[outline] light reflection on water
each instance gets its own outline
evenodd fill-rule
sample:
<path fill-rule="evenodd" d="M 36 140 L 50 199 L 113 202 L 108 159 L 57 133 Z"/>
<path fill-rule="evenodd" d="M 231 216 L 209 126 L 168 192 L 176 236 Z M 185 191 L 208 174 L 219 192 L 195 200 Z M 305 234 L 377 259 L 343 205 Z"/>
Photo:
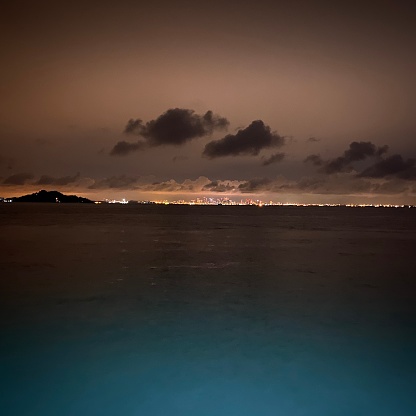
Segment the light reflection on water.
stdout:
<path fill-rule="evenodd" d="M 270 209 L 211 207 L 71 206 L 6 204 L 0 208 L 0 238 L 4 249 L 1 260 L 2 343 L 1 414 L 8 415 L 293 415 L 415 415 L 416 403 L 413 391 L 416 384 L 414 279 L 413 272 L 416 262 L 416 222 L 414 216 L 399 210 L 366 210 L 274 208 Z"/>

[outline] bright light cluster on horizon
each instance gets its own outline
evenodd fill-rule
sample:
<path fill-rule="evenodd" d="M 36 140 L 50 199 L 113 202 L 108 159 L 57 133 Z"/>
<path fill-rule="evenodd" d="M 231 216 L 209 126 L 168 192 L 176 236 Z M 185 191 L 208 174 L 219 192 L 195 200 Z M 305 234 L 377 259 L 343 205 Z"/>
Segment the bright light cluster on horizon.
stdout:
<path fill-rule="evenodd" d="M 248 198 L 237 201 L 231 199 L 227 197 L 218 198 L 206 197 L 198 197 L 189 201 L 182 199 L 174 200 L 170 201 L 166 199 L 160 200 L 127 200 L 126 198 L 118 199 L 107 199 L 95 201 L 95 204 L 111 204 L 132 205 L 136 204 L 141 205 L 168 205 L 211 206 L 254 206 L 261 207 L 274 206 L 311 207 L 344 207 L 361 208 L 365 207 L 382 208 L 416 208 L 416 205 L 408 204 L 394 204 L 348 203 L 316 203 L 276 202 L 270 200 L 267 202 L 257 199 Z M 10 203 L 14 202 L 11 198 L 0 198 L 0 203 Z M 57 200 L 56 202 L 61 202 Z"/>
<path fill-rule="evenodd" d="M 166 199 L 160 200 L 145 200 L 139 201 L 131 200 L 127 201 L 124 197 L 122 200 L 110 200 L 106 199 L 102 201 L 95 201 L 96 204 L 108 203 L 113 204 L 121 204 L 162 205 L 187 205 L 192 206 L 196 205 L 201 206 L 256 206 L 260 207 L 267 206 L 282 206 L 305 207 L 363 207 L 386 208 L 414 208 L 416 206 L 408 204 L 362 204 L 320 203 L 304 203 L 288 202 L 284 203 L 280 202 L 275 202 L 271 200 L 267 202 L 257 199 L 253 199 L 249 198 L 238 201 L 233 200 L 227 197 L 220 198 L 202 197 L 198 197 L 189 201 L 182 199 L 170 201 Z"/>

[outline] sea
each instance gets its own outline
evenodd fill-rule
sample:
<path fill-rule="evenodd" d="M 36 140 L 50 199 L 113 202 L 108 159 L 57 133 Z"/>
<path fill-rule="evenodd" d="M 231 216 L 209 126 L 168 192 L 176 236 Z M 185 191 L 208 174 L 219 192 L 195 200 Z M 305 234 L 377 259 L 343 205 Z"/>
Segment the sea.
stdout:
<path fill-rule="evenodd" d="M 55 204 L 4 203 L 0 207 L 0 415 L 4 416 L 201 416 L 415 416 L 416 408 L 416 208 L 295 207 Z"/>

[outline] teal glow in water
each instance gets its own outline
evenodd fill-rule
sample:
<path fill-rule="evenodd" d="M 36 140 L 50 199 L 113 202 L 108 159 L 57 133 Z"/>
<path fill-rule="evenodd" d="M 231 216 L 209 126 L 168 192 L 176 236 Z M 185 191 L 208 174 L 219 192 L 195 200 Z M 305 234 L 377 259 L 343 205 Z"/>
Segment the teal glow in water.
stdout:
<path fill-rule="evenodd" d="M 415 415 L 416 405 L 413 389 L 416 384 L 414 280 L 416 229 L 414 216 L 399 210 L 370 210 L 314 209 L 233 209 L 221 207 L 124 207 L 8 206 L 0 209 L 2 256 L 1 292 L 2 318 L 0 414 L 5 415 L 261 415 Z"/>

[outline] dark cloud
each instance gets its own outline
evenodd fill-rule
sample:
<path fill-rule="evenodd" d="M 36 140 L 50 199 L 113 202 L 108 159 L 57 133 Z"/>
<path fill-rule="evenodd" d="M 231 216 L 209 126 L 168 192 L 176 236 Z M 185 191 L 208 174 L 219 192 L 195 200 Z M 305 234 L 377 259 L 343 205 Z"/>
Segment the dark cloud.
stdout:
<path fill-rule="evenodd" d="M 320 171 L 329 174 L 337 173 L 343 171 L 349 171 L 351 170 L 350 161 L 347 161 L 347 159 L 341 156 L 324 163 Z"/>
<path fill-rule="evenodd" d="M 139 182 L 139 178 L 125 175 L 121 175 L 117 176 L 113 176 L 108 178 L 97 180 L 89 186 L 89 189 L 136 189 Z"/>
<path fill-rule="evenodd" d="M 337 175 L 320 176 L 320 178 L 312 177 L 306 177 L 292 183 L 293 191 L 299 191 L 305 193 L 332 195 L 362 195 L 366 196 L 385 195 L 395 195 L 408 192 L 413 194 L 416 189 L 414 182 L 408 181 L 394 177 L 384 178 L 380 178 L 360 177 L 354 174 L 344 173 Z"/>
<path fill-rule="evenodd" d="M 23 185 L 34 178 L 34 175 L 31 173 L 19 173 L 10 176 L 5 179 L 4 178 L 3 184 L 8 185 Z"/>
<path fill-rule="evenodd" d="M 216 129 L 223 129 L 227 127 L 229 123 L 227 119 L 214 115 L 212 111 L 208 111 L 203 116 L 196 114 L 193 110 L 176 108 L 170 109 L 156 119 L 148 122 L 141 130 L 140 135 L 146 138 L 150 146 L 171 145 L 181 145 L 193 139 L 209 135 Z"/>
<path fill-rule="evenodd" d="M 203 119 L 203 123 L 209 134 L 213 133 L 214 130 L 219 129 L 224 129 L 228 128 L 229 122 L 225 117 L 219 117 L 221 116 L 215 114 L 210 110 L 204 114 Z"/>
<path fill-rule="evenodd" d="M 180 192 L 203 193 L 220 193 L 232 195 L 247 194 L 290 194 L 309 195 L 313 194 L 322 195 L 361 195 L 365 196 L 376 195 L 393 195 L 416 192 L 416 183 L 398 178 L 363 178 L 353 174 L 344 172 L 337 175 L 315 176 L 302 177 L 297 180 L 292 180 L 282 176 L 274 178 L 253 178 L 245 181 L 231 180 L 210 180 L 204 176 L 194 180 L 187 179 L 182 182 L 177 182 L 173 180 L 143 184 L 138 188 L 140 191 L 170 193 Z"/>
<path fill-rule="evenodd" d="M 367 157 L 376 155 L 380 156 L 388 150 L 388 146 L 376 147 L 373 143 L 369 142 L 357 142 L 355 141 L 350 144 L 349 149 L 344 152 L 344 159 L 349 163 L 356 161 L 360 161 L 365 159 Z"/>
<path fill-rule="evenodd" d="M 156 182 L 150 185 L 143 186 L 141 189 L 145 191 L 158 192 L 200 192 L 204 190 L 204 186 L 211 182 L 210 179 L 203 176 L 201 176 L 194 180 L 186 179 L 182 182 L 178 182 L 172 179 L 168 181 L 160 182 Z"/>
<path fill-rule="evenodd" d="M 228 181 L 223 181 L 215 180 L 207 184 L 203 187 L 203 191 L 208 191 L 216 193 L 231 192 L 235 191 L 236 187 L 232 182 Z"/>
<path fill-rule="evenodd" d="M 212 158 L 227 156 L 250 155 L 257 155 L 263 148 L 277 147 L 282 146 L 285 141 L 284 137 L 280 136 L 276 132 L 272 132 L 269 126 L 265 125 L 263 121 L 257 120 L 252 122 L 249 126 L 244 129 L 239 130 L 234 136 L 230 134 L 219 140 L 215 140 L 208 143 L 205 147 L 203 155 Z"/>
<path fill-rule="evenodd" d="M 328 174 L 340 172 L 346 170 L 350 170 L 350 166 L 353 162 L 365 160 L 368 156 L 374 156 L 379 153 L 379 149 L 371 142 L 358 142 L 354 141 L 349 145 L 349 149 L 345 151 L 343 156 L 338 157 L 325 163 L 323 167 L 323 171 Z"/>
<path fill-rule="evenodd" d="M 112 155 L 123 156 L 135 151 L 141 150 L 145 148 L 146 146 L 144 142 L 140 141 L 132 143 L 124 141 L 119 141 L 113 148 L 110 153 Z"/>
<path fill-rule="evenodd" d="M 321 166 L 325 163 L 324 162 L 320 155 L 315 154 L 311 154 L 313 155 L 310 155 L 304 159 L 304 163 L 308 163 L 309 162 L 316 166 Z"/>
<path fill-rule="evenodd" d="M 283 160 L 285 156 L 285 153 L 274 153 L 276 154 L 272 154 L 270 157 L 266 158 L 262 158 L 263 160 L 262 164 L 263 166 L 267 166 L 271 164 L 277 163 Z"/>
<path fill-rule="evenodd" d="M 239 191 L 243 193 L 250 193 L 259 192 L 268 189 L 269 187 L 273 182 L 271 179 L 267 178 L 255 178 L 250 180 L 249 180 L 242 183 L 238 186 Z"/>
<path fill-rule="evenodd" d="M 375 155 L 379 157 L 388 152 L 389 148 L 389 146 L 387 145 L 383 145 L 385 146 L 378 147 L 376 151 Z"/>
<path fill-rule="evenodd" d="M 132 143 L 122 141 L 117 143 L 110 153 L 113 155 L 126 155 L 134 151 L 141 150 L 145 147 L 154 147 L 166 145 L 182 145 L 194 139 L 210 135 L 216 130 L 225 130 L 230 122 L 225 118 L 208 111 L 202 115 L 196 114 L 193 110 L 187 109 L 174 108 L 168 110 L 157 118 L 144 124 L 142 120 L 138 119 L 130 119 L 125 128 L 124 133 L 128 134 L 139 135 L 145 140 Z"/>
<path fill-rule="evenodd" d="M 363 178 L 353 174 L 344 172 L 337 175 L 318 176 L 318 177 L 311 176 L 303 177 L 297 180 L 291 180 L 281 176 L 272 179 L 266 178 L 257 178 L 248 180 L 241 183 L 236 187 L 236 191 L 243 193 L 259 194 L 262 193 L 287 194 L 299 194 L 303 195 L 307 194 L 328 195 L 363 195 L 367 196 L 372 195 L 396 195 L 402 193 L 414 193 L 416 190 L 416 185 L 412 182 L 397 178 L 380 179 L 376 178 Z"/>
<path fill-rule="evenodd" d="M 393 155 L 388 157 L 377 162 L 359 174 L 360 177 L 365 177 L 380 178 L 388 176 L 395 176 L 402 179 L 416 179 L 416 159 L 410 159 L 404 160 L 402 156 L 398 154 Z"/>
<path fill-rule="evenodd" d="M 76 182 L 80 177 L 80 173 L 75 174 L 77 175 L 61 177 L 56 178 L 48 175 L 42 175 L 39 180 L 35 182 L 35 185 L 54 185 L 63 186 Z"/>
<path fill-rule="evenodd" d="M 208 178 L 200 177 L 195 180 L 187 179 L 182 182 L 178 182 L 172 179 L 167 181 L 148 183 L 149 178 L 143 177 L 123 175 L 119 175 L 97 180 L 89 186 L 89 189 L 123 189 L 136 190 L 146 192 L 200 192 L 207 183 L 211 182 Z"/>
<path fill-rule="evenodd" d="M 303 162 L 310 162 L 316 166 L 321 166 L 320 171 L 327 174 L 331 174 L 346 171 L 351 171 L 352 169 L 351 164 L 355 162 L 362 161 L 369 157 L 379 157 L 388 151 L 388 146 L 377 147 L 377 146 L 370 142 L 355 142 L 350 143 L 349 148 L 345 151 L 343 155 L 333 159 L 325 161 L 318 155 L 309 155 Z"/>
<path fill-rule="evenodd" d="M 127 124 L 124 130 L 124 133 L 129 134 L 136 134 L 140 135 L 144 128 L 142 120 L 138 119 L 130 119 Z"/>

